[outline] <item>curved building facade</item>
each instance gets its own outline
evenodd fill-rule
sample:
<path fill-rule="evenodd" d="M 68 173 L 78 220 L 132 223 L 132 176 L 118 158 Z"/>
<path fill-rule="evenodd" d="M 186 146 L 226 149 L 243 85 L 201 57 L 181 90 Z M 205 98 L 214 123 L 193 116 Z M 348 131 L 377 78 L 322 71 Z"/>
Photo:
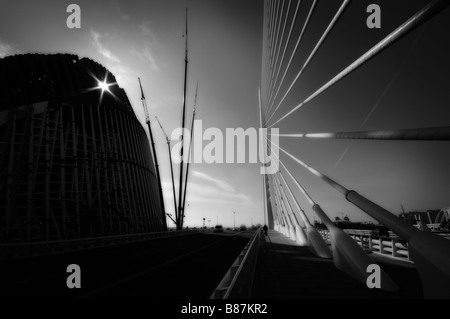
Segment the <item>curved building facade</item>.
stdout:
<path fill-rule="evenodd" d="M 165 217 L 161 207 L 159 190 L 151 151 L 146 132 L 138 120 L 124 91 L 116 83 L 115 77 L 99 64 L 86 58 L 80 59 L 75 55 L 49 55 L 28 54 L 7 57 L 0 60 L 0 243 L 47 241 L 128 234 L 161 231 L 165 229 Z M 99 81 L 112 84 L 106 89 L 99 89 Z"/>

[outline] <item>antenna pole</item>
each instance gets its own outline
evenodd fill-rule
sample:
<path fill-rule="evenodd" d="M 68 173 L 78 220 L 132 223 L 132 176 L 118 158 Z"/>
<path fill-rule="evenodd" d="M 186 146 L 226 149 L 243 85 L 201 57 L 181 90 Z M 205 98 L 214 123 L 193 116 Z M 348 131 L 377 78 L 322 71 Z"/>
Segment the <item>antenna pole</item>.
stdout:
<path fill-rule="evenodd" d="M 141 99 L 145 114 L 146 118 L 146 123 L 148 127 L 151 143 L 154 161 L 157 178 L 159 190 L 160 203 L 162 212 L 162 222 L 163 230 L 167 232 L 166 214 L 165 210 L 163 194 L 162 190 L 161 181 L 158 162 L 155 147 L 150 121 L 149 113 L 147 107 L 146 101 L 141 82 L 140 78 L 138 78 L 142 96 L 141 95 Z"/>
<path fill-rule="evenodd" d="M 192 118 L 190 136 L 190 140 L 188 154 L 188 161 L 187 165 L 185 183 L 183 199 L 182 208 L 183 206 L 183 212 L 185 211 L 185 207 L 186 195 L 188 178 L 189 174 L 190 160 L 191 148 L 193 135 L 194 123 L 196 114 L 196 110 L 198 91 L 198 81 L 196 90 L 195 99 Z M 184 221 L 184 217 L 183 215 L 182 222 L 183 223 Z"/>
<path fill-rule="evenodd" d="M 172 155 L 171 151 L 170 142 L 171 142 L 163 128 L 161 123 L 157 117 L 155 117 L 158 122 L 160 126 L 162 131 L 166 138 L 168 148 L 170 165 L 171 170 L 172 186 L 173 190 L 174 208 L 174 212 L 176 212 L 177 208 L 176 195 L 174 177 L 173 168 Z M 172 220 L 172 221 L 174 220 L 170 217 Z M 174 222 L 175 224 L 177 223 L 175 222 Z"/>
<path fill-rule="evenodd" d="M 188 11 L 186 7 L 186 22 L 185 45 L 185 63 L 184 86 L 183 104 L 182 119 L 182 125 L 181 127 L 183 131 L 182 133 L 181 140 L 182 145 L 181 152 L 180 175 L 179 184 L 178 211 L 178 215 L 176 219 L 178 223 L 177 229 L 181 230 L 183 226 L 183 217 L 184 213 L 182 205 L 183 183 L 183 172 L 184 164 L 183 160 L 184 154 L 184 139 L 185 117 L 186 104 L 187 82 L 188 60 Z"/>

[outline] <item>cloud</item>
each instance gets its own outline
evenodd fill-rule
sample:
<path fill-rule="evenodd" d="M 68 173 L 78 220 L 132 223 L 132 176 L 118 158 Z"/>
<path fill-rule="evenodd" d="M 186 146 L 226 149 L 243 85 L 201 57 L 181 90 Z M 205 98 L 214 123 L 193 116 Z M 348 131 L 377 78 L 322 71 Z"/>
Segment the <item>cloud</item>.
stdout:
<path fill-rule="evenodd" d="M 141 35 L 145 37 L 148 42 L 155 46 L 157 46 L 159 45 L 159 41 L 155 33 L 149 25 L 150 25 L 150 22 L 148 21 L 142 21 L 141 24 L 138 25 L 138 31 L 139 29 Z"/>
<path fill-rule="evenodd" d="M 144 21 L 136 27 L 139 31 L 139 35 L 145 38 L 139 41 L 144 44 L 143 45 L 142 49 L 137 50 L 133 49 L 129 52 L 136 55 L 144 62 L 148 63 L 153 70 L 159 70 L 159 67 L 154 56 L 154 51 L 160 47 L 160 43 L 157 37 L 154 32 L 150 27 L 148 21 Z"/>
<path fill-rule="evenodd" d="M 235 188 L 226 182 L 213 177 L 207 174 L 196 171 L 193 171 L 192 174 L 193 177 L 195 177 L 208 181 L 215 183 L 217 187 L 218 187 L 222 190 L 229 192 L 234 192 L 234 193 L 238 192 L 234 189 Z"/>
<path fill-rule="evenodd" d="M 99 53 L 103 56 L 109 60 L 113 62 L 120 63 L 120 59 L 114 55 L 107 49 L 106 49 L 101 41 L 102 36 L 98 33 L 91 29 L 91 36 L 93 40 L 93 45 L 98 52 Z"/>
<path fill-rule="evenodd" d="M 140 31 L 143 36 L 147 36 L 153 39 L 155 38 L 155 36 L 152 30 L 147 26 L 145 22 L 144 22 L 138 26 L 138 27 Z"/>
<path fill-rule="evenodd" d="M 154 71 L 158 70 L 159 68 L 154 58 L 149 45 L 150 44 L 146 43 L 143 50 L 136 50 L 134 49 L 130 51 L 130 53 L 135 54 L 143 61 L 149 64 Z"/>
<path fill-rule="evenodd" d="M 113 64 L 108 66 L 108 68 L 115 77 L 116 81 L 119 85 L 121 87 L 125 89 L 131 87 L 129 86 L 135 85 L 135 82 L 138 76 L 136 72 L 132 69 L 128 67 L 123 64 Z"/>
<path fill-rule="evenodd" d="M 246 205 L 253 205 L 251 198 L 235 189 L 234 187 L 225 181 L 213 177 L 207 174 L 196 171 L 192 171 L 192 177 L 194 177 L 198 180 L 190 180 L 188 184 L 187 196 L 186 201 L 190 203 L 195 203 L 219 205 L 231 205 L 235 204 Z M 173 212 L 173 192 L 171 179 L 162 179 L 162 185 L 166 206 L 166 210 L 169 212 Z M 175 191 L 178 196 L 178 184 L 175 182 Z"/>
<path fill-rule="evenodd" d="M 203 202 L 219 203 L 237 203 L 235 202 L 243 203 L 250 202 L 250 197 L 242 193 L 236 189 L 230 184 L 223 180 L 218 179 L 210 175 L 200 172 L 196 171 L 192 171 L 192 177 L 195 177 L 204 181 L 210 182 L 214 185 L 197 184 L 191 183 L 191 188 L 192 196 L 199 200 Z"/>
<path fill-rule="evenodd" d="M 0 40 L 0 58 L 3 58 L 7 56 L 17 54 L 21 52 L 17 50 L 13 47 L 13 45 L 7 43 Z"/>
<path fill-rule="evenodd" d="M 220 204 L 224 205 L 229 204 L 250 204 L 251 202 L 250 198 L 246 195 L 242 193 L 238 192 L 227 192 L 219 188 L 214 186 L 191 182 L 189 185 L 188 194 L 189 192 L 189 201 L 192 202 L 204 203 L 215 204 L 215 205 Z"/>

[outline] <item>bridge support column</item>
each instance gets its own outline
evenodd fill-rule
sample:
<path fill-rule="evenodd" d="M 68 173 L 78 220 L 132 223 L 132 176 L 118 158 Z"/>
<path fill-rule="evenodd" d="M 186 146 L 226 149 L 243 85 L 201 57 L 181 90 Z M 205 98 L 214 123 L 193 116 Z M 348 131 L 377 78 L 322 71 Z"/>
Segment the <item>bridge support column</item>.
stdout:
<path fill-rule="evenodd" d="M 339 228 L 334 225 L 333 223 L 317 204 L 312 207 L 314 211 L 326 226 L 330 233 L 333 257 L 333 262 L 336 267 L 354 278 L 365 285 L 368 277 L 367 269 L 369 265 L 376 264 L 376 262 L 371 259 L 354 240 Z M 398 289 L 397 285 L 393 282 L 383 270 L 381 270 L 381 289 L 388 291 L 397 291 Z"/>
<path fill-rule="evenodd" d="M 415 263 L 423 284 L 424 292 L 426 298 L 450 298 L 450 241 L 433 234 L 429 232 L 421 231 L 407 224 L 393 214 L 367 199 L 354 191 L 348 191 L 346 195 L 346 199 L 354 204 L 358 207 L 408 241 L 410 259 Z M 381 238 L 380 240 L 380 248 L 381 246 Z"/>

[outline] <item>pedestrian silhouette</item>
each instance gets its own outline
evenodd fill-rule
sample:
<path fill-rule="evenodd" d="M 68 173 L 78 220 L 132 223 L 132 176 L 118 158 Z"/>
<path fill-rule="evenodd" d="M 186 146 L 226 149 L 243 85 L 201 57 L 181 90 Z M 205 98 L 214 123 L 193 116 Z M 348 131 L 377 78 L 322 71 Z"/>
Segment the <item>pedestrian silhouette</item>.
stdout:
<path fill-rule="evenodd" d="M 264 225 L 263 230 L 265 235 L 267 236 L 268 229 L 267 225 Z"/>

